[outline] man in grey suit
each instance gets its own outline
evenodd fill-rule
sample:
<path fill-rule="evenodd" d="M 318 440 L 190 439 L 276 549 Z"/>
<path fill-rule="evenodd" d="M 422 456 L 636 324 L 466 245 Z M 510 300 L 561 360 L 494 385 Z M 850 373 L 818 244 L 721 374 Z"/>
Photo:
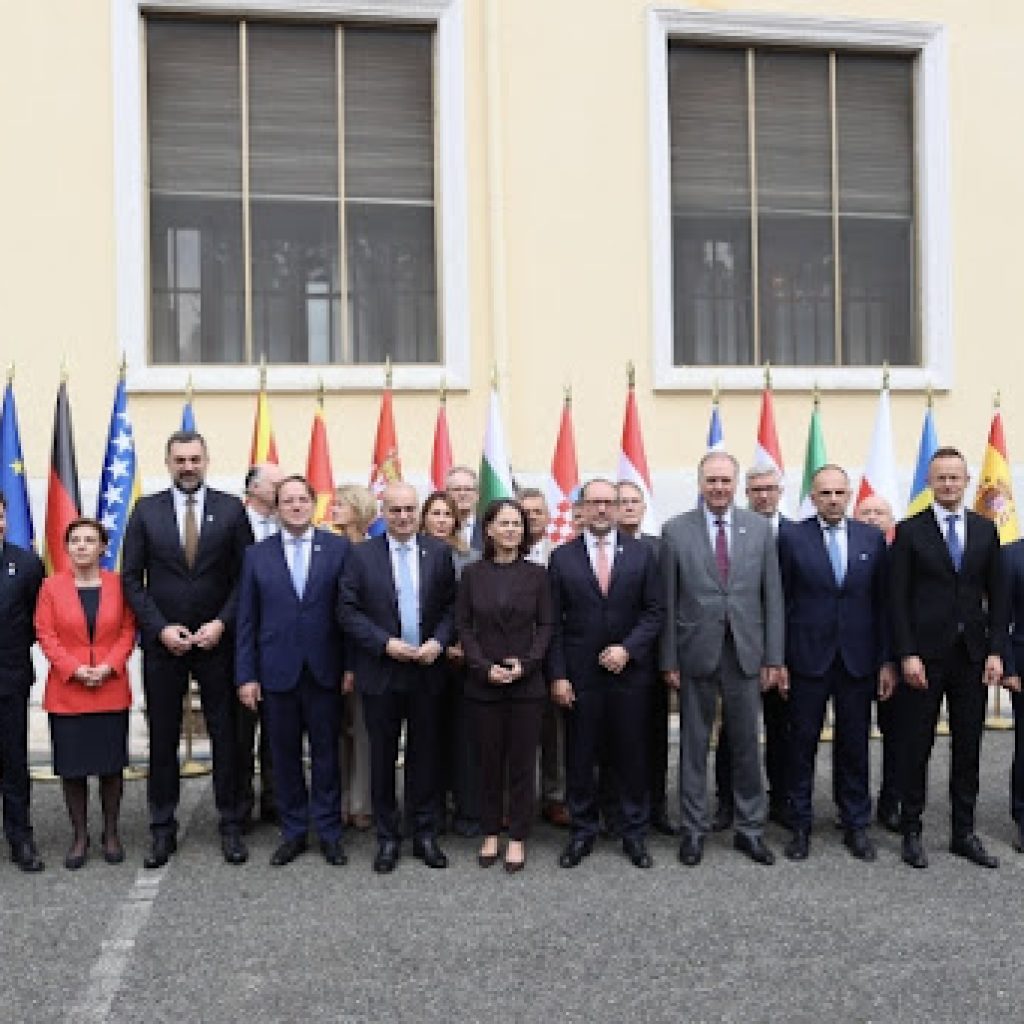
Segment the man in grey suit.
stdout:
<path fill-rule="evenodd" d="M 662 637 L 661 666 L 666 683 L 680 692 L 680 777 L 681 841 L 678 858 L 689 867 L 702 860 L 704 837 L 710 829 L 707 794 L 707 765 L 710 735 L 719 694 L 732 746 L 732 766 L 736 828 L 733 845 L 759 864 L 774 864 L 774 855 L 762 839 L 767 807 L 759 755 L 760 690 L 783 685 L 784 605 L 775 540 L 769 521 L 759 514 L 733 506 L 739 467 L 734 457 L 724 452 L 708 452 L 698 464 L 698 482 L 703 501 L 699 506 L 670 520 L 664 525 L 662 565 L 666 583 L 667 617 Z"/>

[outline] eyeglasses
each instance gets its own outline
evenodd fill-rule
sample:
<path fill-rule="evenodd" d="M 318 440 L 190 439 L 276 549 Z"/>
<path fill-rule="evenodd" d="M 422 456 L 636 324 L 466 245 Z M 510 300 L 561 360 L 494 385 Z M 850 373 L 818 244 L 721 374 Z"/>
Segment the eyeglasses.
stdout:
<path fill-rule="evenodd" d="M 416 511 L 417 505 L 410 505 L 398 506 L 392 505 L 394 506 L 388 506 L 387 511 L 388 514 L 414 514 Z"/>
<path fill-rule="evenodd" d="M 584 500 L 586 505 L 595 507 L 600 506 L 613 506 L 619 503 L 617 498 L 607 499 L 596 499 L 588 498 Z"/>

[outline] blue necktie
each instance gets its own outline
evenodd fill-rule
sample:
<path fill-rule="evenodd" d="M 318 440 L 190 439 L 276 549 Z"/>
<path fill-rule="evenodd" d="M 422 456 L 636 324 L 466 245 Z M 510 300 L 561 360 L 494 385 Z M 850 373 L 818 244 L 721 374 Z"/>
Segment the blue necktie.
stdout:
<path fill-rule="evenodd" d="M 827 548 L 836 584 L 842 586 L 845 574 L 845 568 L 837 537 L 838 525 L 827 525 L 826 530 L 826 536 Z"/>
<path fill-rule="evenodd" d="M 293 545 L 293 557 L 291 567 L 291 575 L 294 589 L 298 599 L 302 598 L 306 581 L 306 561 L 304 541 L 300 538 L 296 538 L 291 541 Z"/>
<path fill-rule="evenodd" d="M 411 544 L 397 544 L 398 564 L 398 600 L 401 629 L 401 639 L 412 646 L 420 647 L 419 604 L 413 582 L 411 568 L 409 563 Z"/>
<path fill-rule="evenodd" d="M 951 514 L 946 517 L 946 541 L 948 550 L 956 572 L 960 572 L 963 554 L 963 550 L 959 535 L 956 529 L 956 524 L 960 517 L 959 514 Z"/>

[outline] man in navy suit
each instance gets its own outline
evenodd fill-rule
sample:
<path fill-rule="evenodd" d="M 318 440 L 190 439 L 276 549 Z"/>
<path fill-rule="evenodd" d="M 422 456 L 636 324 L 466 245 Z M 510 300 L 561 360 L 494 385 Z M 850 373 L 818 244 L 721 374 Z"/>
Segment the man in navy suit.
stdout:
<path fill-rule="evenodd" d="M 340 604 L 342 626 L 348 641 L 349 668 L 354 671 L 356 688 L 362 699 L 371 751 L 371 802 L 379 846 L 372 866 L 379 874 L 394 870 L 400 853 L 401 823 L 396 802 L 395 771 L 402 722 L 407 722 L 404 799 L 414 832 L 413 854 L 433 869 L 447 867 L 447 859 L 437 842 L 439 794 L 439 713 L 444 681 L 443 664 L 437 659 L 454 640 L 454 607 L 456 584 L 450 547 L 442 541 L 416 533 L 418 502 L 414 487 L 398 481 L 387 485 L 382 501 L 387 533 L 354 547 L 346 561 Z"/>
<path fill-rule="evenodd" d="M 340 581 L 350 542 L 312 526 L 316 495 L 304 476 L 288 476 L 277 485 L 276 504 L 281 532 L 249 548 L 243 562 L 238 611 L 236 678 L 239 699 L 254 713 L 261 700 L 270 744 L 282 841 L 271 857 L 272 866 L 285 866 L 306 850 L 310 823 L 315 827 L 325 861 L 335 866 L 348 863 L 342 840 L 341 799 L 338 751 L 342 710 L 343 640 L 338 619 Z M 303 733 L 308 738 L 311 767 L 308 791 L 303 768 Z"/>
<path fill-rule="evenodd" d="M 123 586 L 142 633 L 144 689 L 149 728 L 149 770 L 147 786 L 152 847 L 143 864 L 148 868 L 161 868 L 177 848 L 175 815 L 180 791 L 178 752 L 185 693 L 190 675 L 196 679 L 212 747 L 214 788 L 223 855 L 229 864 L 243 864 L 249 856 L 242 840 L 238 805 L 233 658 L 238 579 L 245 550 L 254 539 L 243 505 L 236 497 L 205 486 L 209 461 L 205 439 L 195 431 L 177 431 L 167 441 L 165 462 L 172 479 L 172 487 L 138 500 L 125 531 L 122 570 Z"/>
<path fill-rule="evenodd" d="M 1008 599 L 1010 634 L 1006 649 L 1004 686 L 1011 692 L 1014 726 L 1014 749 L 1010 774 L 1010 805 L 1011 817 L 1015 824 L 1014 849 L 1024 854 L 1024 696 L 1021 685 L 1021 673 L 1024 668 L 1024 538 L 1005 545 L 1002 549 L 1004 576 Z"/>
<path fill-rule="evenodd" d="M 806 860 L 810 844 L 815 758 L 829 698 L 834 707 L 836 791 L 846 846 L 856 859 L 874 861 L 877 849 L 866 832 L 872 814 L 869 781 L 869 745 L 872 699 L 877 688 L 880 699 L 888 700 L 896 684 L 895 666 L 888 660 L 886 605 L 887 591 L 886 543 L 880 530 L 846 517 L 851 494 L 848 476 L 840 466 L 821 466 L 812 479 L 811 498 L 818 515 L 787 526 L 778 536 L 778 549 L 786 612 L 786 664 L 789 676 L 790 733 L 788 799 L 793 835 L 784 852 L 790 860 Z"/>
<path fill-rule="evenodd" d="M 902 858 L 911 867 L 924 868 L 929 864 L 921 839 L 921 819 L 926 797 L 928 764 L 943 696 L 947 701 L 951 739 L 950 795 L 952 814 L 951 852 L 985 868 L 997 868 L 998 858 L 989 854 L 974 830 L 982 734 L 989 686 L 1000 685 L 1008 636 L 1008 610 L 999 540 L 994 523 L 964 507 L 963 499 L 968 480 L 966 461 L 956 448 L 938 448 L 929 463 L 928 480 L 935 503 L 899 523 L 891 552 L 891 608 L 894 652 L 900 659 L 904 687 L 901 696 L 902 733 L 906 748 L 901 766 L 903 774 L 901 821 L 903 833 Z"/>
<path fill-rule="evenodd" d="M 604 479 L 593 479 L 582 490 L 586 521 L 581 535 L 553 551 L 549 564 L 555 631 L 549 651 L 548 670 L 553 700 L 567 710 L 567 800 L 572 820 L 571 836 L 558 861 L 562 867 L 574 868 L 593 850 L 599 819 L 595 769 L 605 739 L 618 789 L 623 850 L 635 867 L 650 868 L 652 860 L 646 846 L 649 811 L 649 774 L 647 754 L 651 692 L 655 679 L 655 647 L 665 614 L 657 561 L 651 547 L 616 531 L 619 502 L 616 484 Z"/>

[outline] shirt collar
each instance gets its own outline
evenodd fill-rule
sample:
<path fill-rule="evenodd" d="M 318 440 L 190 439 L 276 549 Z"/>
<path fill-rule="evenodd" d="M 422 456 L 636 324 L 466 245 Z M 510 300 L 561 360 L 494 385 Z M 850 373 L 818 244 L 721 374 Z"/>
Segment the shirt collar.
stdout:
<path fill-rule="evenodd" d="M 415 550 L 416 546 L 416 536 L 415 534 L 405 541 L 400 541 L 389 534 L 385 534 L 390 551 L 394 552 L 399 549 L 408 546 L 410 550 Z"/>
<path fill-rule="evenodd" d="M 205 483 L 192 492 L 186 492 L 178 487 L 176 484 L 172 484 L 172 490 L 176 503 L 184 504 L 187 500 L 190 494 L 194 497 L 197 503 L 203 502 L 205 498 L 206 487 Z"/>
<path fill-rule="evenodd" d="M 830 524 L 819 515 L 816 517 L 822 531 L 827 531 L 834 528 L 837 532 L 846 532 L 846 518 L 844 517 L 836 524 Z"/>
<path fill-rule="evenodd" d="M 731 528 L 733 507 L 730 505 L 726 510 L 720 514 L 714 512 L 705 504 L 702 505 L 705 514 L 705 518 L 709 528 L 716 528 L 719 520 L 722 521 L 726 529 Z"/>
<path fill-rule="evenodd" d="M 599 540 L 610 545 L 614 549 L 617 545 L 617 529 L 613 528 L 601 538 L 599 538 L 591 532 L 589 528 L 584 528 L 583 535 L 588 549 L 596 547 Z"/>
<path fill-rule="evenodd" d="M 280 532 L 283 541 L 290 543 L 300 541 L 303 543 L 308 543 L 312 541 L 315 530 L 311 524 L 302 534 L 297 537 L 283 528 Z"/>
<path fill-rule="evenodd" d="M 932 502 L 932 509 L 940 528 L 945 529 L 948 517 L 952 515 L 958 516 L 961 523 L 965 521 L 964 508 L 963 503 L 953 510 L 946 509 L 937 502 Z"/>

